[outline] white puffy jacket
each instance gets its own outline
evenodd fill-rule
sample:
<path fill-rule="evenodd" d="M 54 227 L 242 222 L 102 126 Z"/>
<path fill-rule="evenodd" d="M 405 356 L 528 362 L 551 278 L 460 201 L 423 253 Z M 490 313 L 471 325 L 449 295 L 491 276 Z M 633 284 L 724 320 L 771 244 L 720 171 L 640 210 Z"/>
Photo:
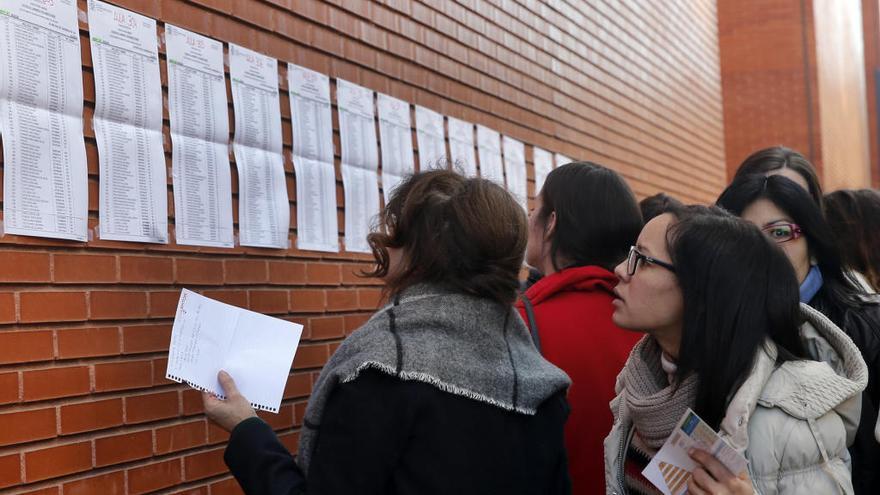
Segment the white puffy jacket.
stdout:
<path fill-rule="evenodd" d="M 733 396 L 718 433 L 749 460 L 749 473 L 757 493 L 764 495 L 787 494 L 853 494 L 847 446 L 853 442 L 860 415 L 861 393 L 867 385 L 867 369 L 858 349 L 848 336 L 822 314 L 802 303 L 801 308 L 807 321 L 800 330 L 807 352 L 818 361 L 790 361 L 776 367 L 777 346 L 768 341 L 759 351 L 751 374 Z M 617 396 L 611 403 L 614 420 L 613 428 L 605 441 L 606 494 L 623 495 L 623 462 L 632 427 L 626 404 L 622 378 L 618 377 L 616 388 Z"/>

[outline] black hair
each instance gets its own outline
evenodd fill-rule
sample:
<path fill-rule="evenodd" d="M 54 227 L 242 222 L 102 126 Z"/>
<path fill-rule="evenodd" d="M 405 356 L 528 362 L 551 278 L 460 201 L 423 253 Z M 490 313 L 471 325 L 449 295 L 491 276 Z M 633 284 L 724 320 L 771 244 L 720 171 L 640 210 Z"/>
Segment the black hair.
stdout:
<path fill-rule="evenodd" d="M 783 169 L 790 169 L 799 174 L 807 184 L 809 194 L 818 207 L 820 211 L 824 211 L 823 193 L 816 169 L 812 163 L 804 156 L 795 150 L 782 146 L 775 146 L 762 149 L 753 153 L 741 163 L 734 177 L 734 181 L 752 175 L 764 176 L 773 171 Z"/>
<path fill-rule="evenodd" d="M 646 223 L 657 216 L 666 213 L 672 212 L 683 207 L 683 203 L 677 199 L 662 192 L 645 198 L 638 203 L 641 210 L 644 222 Z"/>
<path fill-rule="evenodd" d="M 736 179 L 719 197 L 717 205 L 738 216 L 750 205 L 760 199 L 766 199 L 788 215 L 801 229 L 806 239 L 810 256 L 815 259 L 823 277 L 823 286 L 821 290 L 828 295 L 834 307 L 827 316 L 836 323 L 841 323 L 844 309 L 860 306 L 859 290 L 843 266 L 833 233 L 817 204 L 804 189 L 786 177 L 775 175 L 766 177 L 756 176 L 749 176 Z"/>
<path fill-rule="evenodd" d="M 799 327 L 803 321 L 799 306 L 799 289 L 794 270 L 782 251 L 768 239 L 752 224 L 731 215 L 716 207 L 687 206 L 671 212 L 677 219 L 667 232 L 667 242 L 684 302 L 683 326 L 676 373 L 679 382 L 692 371 L 698 374 L 697 394 L 694 410 L 716 430 L 724 416 L 730 397 L 748 377 L 758 350 L 769 338 L 777 345 L 777 363 L 807 356 L 799 337 Z"/>
<path fill-rule="evenodd" d="M 550 214 L 556 212 L 555 230 L 552 234 L 550 249 L 551 262 L 555 270 L 578 266 L 597 265 L 610 271 L 627 256 L 629 247 L 635 243 L 643 225 L 642 216 L 634 195 L 622 177 L 612 170 L 592 162 L 573 162 L 558 167 L 549 173 L 540 193 L 543 205 L 537 213 L 537 220 L 546 227 Z"/>
<path fill-rule="evenodd" d="M 825 195 L 826 218 L 833 232 L 844 263 L 848 268 L 862 274 L 875 291 L 880 291 L 880 191 L 869 189 L 841 190 Z"/>

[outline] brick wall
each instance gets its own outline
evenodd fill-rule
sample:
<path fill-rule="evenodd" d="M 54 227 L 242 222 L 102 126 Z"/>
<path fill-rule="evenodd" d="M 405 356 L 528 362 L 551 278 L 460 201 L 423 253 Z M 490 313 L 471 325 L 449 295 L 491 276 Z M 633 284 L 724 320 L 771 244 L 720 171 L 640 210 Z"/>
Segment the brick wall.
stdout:
<path fill-rule="evenodd" d="M 171 324 L 181 286 L 224 301 L 306 325 L 279 415 L 264 415 L 290 449 L 295 449 L 299 426 L 314 378 L 342 338 L 365 320 L 381 299 L 379 283 L 354 275 L 369 264 L 365 256 L 251 248 L 222 249 L 100 241 L 80 243 L 6 235 L 0 243 L 0 491 L 52 495 L 170 493 L 212 495 L 240 492 L 221 461 L 226 434 L 204 420 L 199 393 L 163 379 Z M 713 201 L 725 181 L 715 5 L 711 0 L 666 3 L 644 2 L 467 0 L 443 2 L 396 0 L 387 2 L 298 0 L 267 2 L 238 0 L 164 1 L 125 0 L 117 4 L 165 22 L 232 42 L 494 129 L 541 148 L 607 164 L 622 172 L 641 196 L 663 189 L 688 201 Z M 97 222 L 97 153 L 91 122 L 95 98 L 86 22 L 81 23 L 91 226 Z M 296 220 L 295 178 L 289 156 L 291 135 L 289 106 L 283 81 L 281 104 L 291 219 Z M 527 146 L 530 196 L 534 194 L 531 146 Z M 341 179 L 337 169 L 338 214 L 342 213 Z M 166 161 L 170 167 L 170 140 L 166 138 Z M 173 215 L 169 177 L 169 212 Z M 238 185 L 233 172 L 233 199 Z"/>

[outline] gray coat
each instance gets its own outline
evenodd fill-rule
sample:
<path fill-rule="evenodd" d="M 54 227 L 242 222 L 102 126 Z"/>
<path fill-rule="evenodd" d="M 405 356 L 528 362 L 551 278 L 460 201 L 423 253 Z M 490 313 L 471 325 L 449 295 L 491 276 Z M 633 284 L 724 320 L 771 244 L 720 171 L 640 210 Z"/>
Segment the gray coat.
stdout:
<path fill-rule="evenodd" d="M 802 303 L 801 308 L 806 320 L 800 331 L 807 351 L 818 361 L 788 361 L 777 367 L 774 362 L 778 351 L 769 340 L 758 352 L 751 374 L 733 396 L 721 425 L 720 435 L 749 460 L 749 473 L 757 493 L 764 495 L 814 493 L 818 494 L 853 493 L 847 446 L 853 442 L 860 415 L 861 393 L 867 385 L 867 369 L 858 349 L 845 333 L 819 312 Z M 614 423 L 605 443 L 606 494 L 623 494 L 623 462 L 632 424 L 626 404 L 622 378 L 618 377 L 616 388 L 617 396 L 611 403 Z"/>

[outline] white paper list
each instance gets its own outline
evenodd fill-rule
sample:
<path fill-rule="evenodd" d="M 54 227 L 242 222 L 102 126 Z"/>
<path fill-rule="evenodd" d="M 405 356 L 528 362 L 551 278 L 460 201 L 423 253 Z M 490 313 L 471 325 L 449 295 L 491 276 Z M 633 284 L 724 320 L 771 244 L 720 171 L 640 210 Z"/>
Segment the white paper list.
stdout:
<path fill-rule="evenodd" d="M 5 0 L 0 11 L 0 133 L 3 139 L 4 165 L 4 220 L 7 233 L 83 241 L 87 239 L 88 194 L 86 157 L 83 136 L 83 93 L 77 8 L 76 0 L 59 0 L 52 2 L 37 0 Z"/>
<path fill-rule="evenodd" d="M 166 170 L 162 131 L 162 97 L 155 20 L 97 0 L 88 0 L 89 24 L 96 93 L 94 124 L 99 156 L 100 187 L 99 192 L 99 235 L 101 239 L 141 242 L 168 243 Z"/>
<path fill-rule="evenodd" d="M 537 147 L 533 147 L 533 158 L 535 174 L 535 196 L 539 194 L 548 174 L 553 170 L 553 155 L 549 152 L 543 149 Z"/>
<path fill-rule="evenodd" d="M 330 85 L 328 76 L 293 64 L 288 64 L 288 81 L 293 133 L 293 162 L 296 175 L 297 213 L 297 248 L 304 250 L 339 252 L 335 172 L 331 114 Z"/>
<path fill-rule="evenodd" d="M 240 392 L 255 408 L 275 413 L 279 410 L 285 386 L 302 332 L 302 325 L 267 316 L 213 300 L 183 288 L 174 320 L 165 377 L 178 382 L 185 382 L 197 389 L 224 397 L 224 390 L 216 378 L 220 370 L 226 371 L 235 381 Z"/>
<path fill-rule="evenodd" d="M 527 209 L 527 169 L 525 159 L 525 150 L 524 143 L 504 135 L 503 139 L 504 161 L 507 189 L 524 209 Z"/>
<path fill-rule="evenodd" d="M 501 138 L 498 132 L 481 125 L 477 125 L 477 140 L 480 168 L 480 177 L 490 180 L 504 187 L 504 183 L 503 166 L 501 154 Z"/>
<path fill-rule="evenodd" d="M 345 205 L 345 251 L 367 253 L 371 252 L 366 238 L 370 231 L 371 222 L 375 220 L 379 213 L 378 176 L 378 154 L 374 118 L 373 91 L 341 79 L 337 79 L 337 99 L 341 144 L 342 169 Z"/>
<path fill-rule="evenodd" d="M 410 107 L 408 102 L 379 93 L 377 99 L 381 148 L 383 193 L 386 206 L 394 190 L 404 177 L 414 172 L 414 160 L 412 142 Z"/>
<path fill-rule="evenodd" d="M 476 158 L 474 148 L 474 125 L 471 123 L 450 117 L 448 118 L 449 132 L 450 160 L 454 170 L 468 177 L 477 177 Z"/>
<path fill-rule="evenodd" d="M 443 115 L 421 106 L 416 106 L 416 122 L 418 151 L 420 171 L 425 171 L 435 169 L 447 169 L 447 157 L 445 141 L 444 122 Z"/>
<path fill-rule="evenodd" d="M 235 133 L 233 147 L 239 180 L 239 219 L 240 245 L 247 246 L 278 248 L 288 248 L 289 241 L 290 212 L 283 165 L 280 106 L 278 88 L 277 60 L 231 43 L 229 47 L 230 71 L 235 119 Z"/>
<path fill-rule="evenodd" d="M 234 247 L 228 139 L 229 130 L 222 43 L 166 23 L 166 45 L 168 65 L 169 107 L 172 147 L 172 170 L 177 244 L 222 247 Z"/>
<path fill-rule="evenodd" d="M 574 161 L 574 160 L 562 154 L 556 152 L 555 157 L 555 166 L 558 167 Z"/>

